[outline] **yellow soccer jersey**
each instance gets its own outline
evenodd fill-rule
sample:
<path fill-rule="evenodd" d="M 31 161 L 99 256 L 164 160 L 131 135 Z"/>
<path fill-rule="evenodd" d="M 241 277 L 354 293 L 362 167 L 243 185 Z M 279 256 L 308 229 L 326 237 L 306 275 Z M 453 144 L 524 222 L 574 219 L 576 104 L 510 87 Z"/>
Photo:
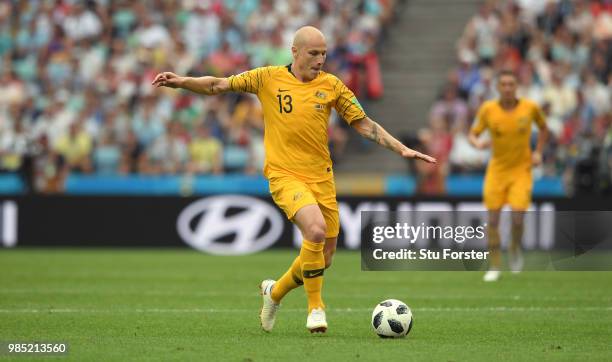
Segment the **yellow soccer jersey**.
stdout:
<path fill-rule="evenodd" d="M 520 170 L 531 169 L 531 156 L 530 139 L 533 121 L 541 129 L 545 127 L 545 118 L 539 107 L 533 102 L 526 99 L 519 99 L 517 106 L 511 110 L 506 110 L 501 107 L 499 100 L 493 100 L 483 103 L 479 110 L 474 125 L 470 131 L 479 136 L 486 128 L 490 131 L 492 144 L 492 156 L 487 169 L 487 173 L 506 173 Z"/>
<path fill-rule="evenodd" d="M 255 93 L 262 104 L 265 128 L 264 141 L 266 157 L 263 174 L 268 178 L 290 174 L 306 182 L 320 182 L 333 177 L 331 159 L 328 146 L 328 123 L 332 106 L 349 124 L 366 116 L 353 93 L 336 76 L 321 71 L 315 80 L 305 83 L 299 81 L 290 71 L 290 66 L 271 66 L 258 68 L 229 77 L 230 90 Z"/>

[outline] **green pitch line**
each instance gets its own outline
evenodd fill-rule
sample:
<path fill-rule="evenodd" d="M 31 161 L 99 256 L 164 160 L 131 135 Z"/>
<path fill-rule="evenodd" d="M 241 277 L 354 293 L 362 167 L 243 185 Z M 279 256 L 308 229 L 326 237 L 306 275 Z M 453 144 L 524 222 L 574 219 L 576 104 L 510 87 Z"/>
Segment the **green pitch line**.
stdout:
<path fill-rule="evenodd" d="M 325 273 L 324 298 L 328 308 L 329 334 L 312 337 L 305 328 L 306 302 L 302 288 L 292 292 L 283 302 L 274 331 L 268 335 L 260 330 L 258 316 L 259 307 L 258 284 L 264 278 L 277 277 L 287 268 L 296 251 L 275 251 L 240 257 L 215 257 L 187 250 L 61 250 L 17 249 L 0 251 L 0 342 L 13 341 L 48 341 L 69 343 L 69 353 L 61 359 L 84 361 L 111 360 L 206 360 L 255 361 L 286 360 L 416 360 L 431 361 L 492 360 L 560 360 L 612 360 L 610 338 L 612 331 L 612 272 L 526 272 L 518 275 L 504 274 L 499 282 L 491 284 L 481 282 L 481 272 L 361 272 L 359 253 L 341 252 L 335 257 L 333 267 Z M 381 340 L 370 328 L 370 314 L 376 303 L 387 298 L 401 299 L 413 309 L 415 324 L 411 334 L 404 340 Z M 0 351 L 0 360 L 12 357 Z"/>

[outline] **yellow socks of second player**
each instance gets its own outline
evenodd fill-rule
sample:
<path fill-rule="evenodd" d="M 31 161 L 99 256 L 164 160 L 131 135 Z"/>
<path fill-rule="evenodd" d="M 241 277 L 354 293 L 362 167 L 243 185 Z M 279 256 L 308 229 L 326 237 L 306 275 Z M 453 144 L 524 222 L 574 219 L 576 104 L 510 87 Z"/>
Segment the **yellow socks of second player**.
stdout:
<path fill-rule="evenodd" d="M 499 231 L 497 227 L 493 227 L 489 225 L 488 228 L 488 247 L 490 252 L 489 263 L 489 270 L 501 270 L 501 261 L 500 238 Z"/>
<path fill-rule="evenodd" d="M 324 247 L 324 243 L 322 242 L 317 243 L 303 239 L 303 243 L 300 252 L 301 265 L 304 287 L 308 300 L 308 312 L 316 308 L 324 308 L 321 293 L 323 282 L 323 275 L 325 268 L 325 260 L 323 251 Z"/>
<path fill-rule="evenodd" d="M 290 291 L 303 284 L 302 278 L 301 261 L 300 256 L 297 256 L 294 260 L 292 264 L 285 274 L 275 283 L 271 295 L 272 298 L 276 303 L 280 303 L 281 299 Z"/>

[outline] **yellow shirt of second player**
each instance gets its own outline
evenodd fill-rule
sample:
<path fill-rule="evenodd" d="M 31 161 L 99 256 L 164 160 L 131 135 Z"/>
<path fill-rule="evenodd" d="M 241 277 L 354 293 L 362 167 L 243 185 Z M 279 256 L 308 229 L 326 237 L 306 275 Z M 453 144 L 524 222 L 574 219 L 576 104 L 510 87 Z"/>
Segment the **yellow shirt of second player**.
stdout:
<path fill-rule="evenodd" d="M 499 100 L 493 100 L 483 103 L 478 112 L 472 132 L 479 136 L 486 128 L 490 131 L 492 154 L 487 170 L 487 175 L 504 175 L 531 170 L 531 153 L 530 140 L 533 122 L 540 128 L 545 127 L 545 119 L 539 107 L 533 102 L 526 99 L 519 99 L 517 105 L 511 110 L 506 110 L 501 107 Z"/>

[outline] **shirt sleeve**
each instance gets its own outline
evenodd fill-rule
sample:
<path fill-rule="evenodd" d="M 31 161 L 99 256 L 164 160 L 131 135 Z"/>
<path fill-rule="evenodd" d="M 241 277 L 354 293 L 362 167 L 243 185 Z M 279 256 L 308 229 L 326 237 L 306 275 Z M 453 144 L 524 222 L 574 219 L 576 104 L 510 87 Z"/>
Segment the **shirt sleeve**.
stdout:
<path fill-rule="evenodd" d="M 367 117 L 362 107 L 353 92 L 345 85 L 340 80 L 336 78 L 336 84 L 334 88 L 336 92 L 336 98 L 334 107 L 338 113 L 346 122 L 350 124 L 355 121 Z"/>
<path fill-rule="evenodd" d="M 236 92 L 246 92 L 250 93 L 257 94 L 263 86 L 265 81 L 269 78 L 270 72 L 269 67 L 260 67 L 235 75 L 231 76 L 228 78 L 230 90 Z"/>
<path fill-rule="evenodd" d="M 537 125 L 539 129 L 542 129 L 546 127 L 546 123 L 545 116 L 543 112 L 540 107 L 536 104 L 533 104 L 533 118 Z"/>
<path fill-rule="evenodd" d="M 488 126 L 486 116 L 486 107 L 487 106 L 483 105 L 480 107 L 470 131 L 471 133 L 476 135 L 477 136 L 481 134 Z"/>

